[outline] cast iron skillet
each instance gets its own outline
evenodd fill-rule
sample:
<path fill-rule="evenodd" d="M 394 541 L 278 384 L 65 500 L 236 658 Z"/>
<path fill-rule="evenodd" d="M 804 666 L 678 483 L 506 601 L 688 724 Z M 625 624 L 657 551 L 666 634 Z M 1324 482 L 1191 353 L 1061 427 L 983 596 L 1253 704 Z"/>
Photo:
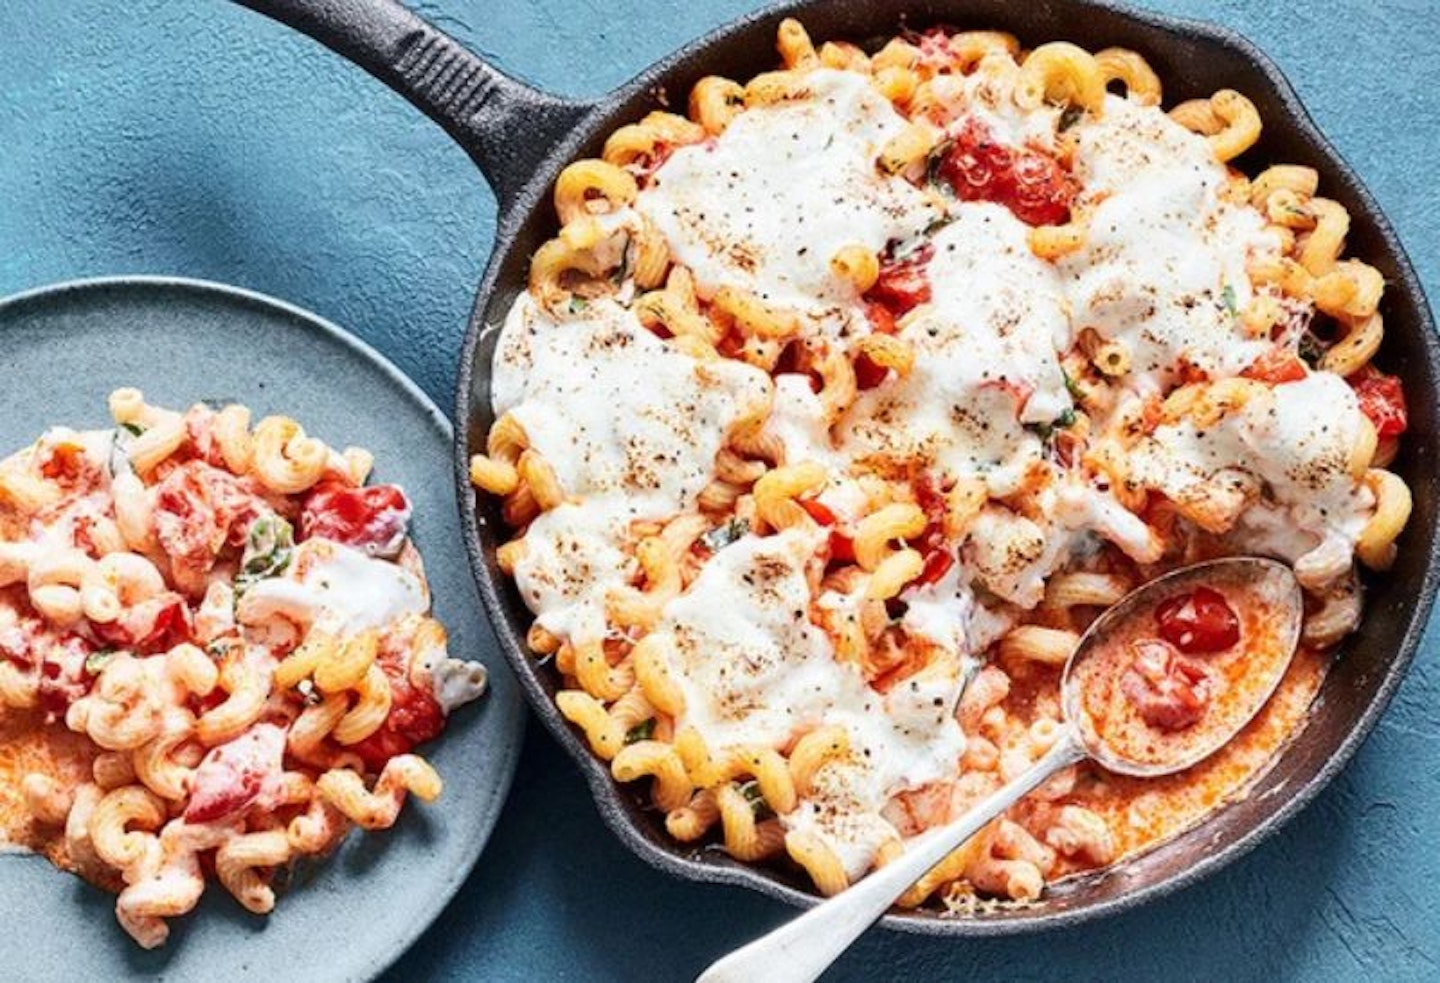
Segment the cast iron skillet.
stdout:
<path fill-rule="evenodd" d="M 1342 202 L 1354 216 L 1349 251 L 1380 267 L 1386 279 L 1384 366 L 1402 377 L 1410 399 L 1412 437 L 1396 467 L 1414 490 L 1415 509 L 1394 569 L 1371 584 L 1365 622 L 1340 653 L 1307 727 L 1247 798 L 1214 814 L 1201 826 L 1113 870 L 1060 883 L 1034 906 L 954 919 L 923 912 L 886 916 L 888 927 L 935 935 L 998 935 L 1066 925 L 1128 908 L 1197 880 L 1254 847 L 1316 795 L 1346 763 L 1387 705 L 1418 645 L 1440 576 L 1436 528 L 1440 491 L 1430 436 L 1440 421 L 1440 347 L 1420 284 L 1391 228 L 1368 192 L 1313 124 L 1279 70 L 1248 41 L 1224 29 L 1135 10 L 1104 0 L 1065 0 L 1020 4 L 1004 0 L 910 0 L 901 4 L 863 0 L 794 0 L 765 9 L 699 39 L 605 98 L 591 104 L 542 94 L 506 76 L 392 0 L 238 0 L 309 34 L 389 84 L 447 130 L 478 164 L 500 202 L 496 247 L 478 291 L 462 356 L 457 396 L 454 468 L 471 566 L 493 624 L 534 708 L 584 772 L 607 823 L 634 852 L 659 868 L 694 880 L 739 884 L 801 906 L 816 902 L 799 875 L 737 864 L 715 849 L 692 849 L 669 841 L 659 817 L 632 791 L 619 788 L 553 706 L 554 678 L 529 655 L 523 640 L 531 616 L 493 558 L 504 528 L 494 502 L 475 503 L 466 479 L 468 455 L 481 449 L 490 422 L 490 365 L 499 323 L 525 283 L 529 256 L 556 229 L 548 192 L 560 168 L 577 157 L 597 155 L 607 133 L 656 107 L 660 92 L 682 107 L 691 84 L 708 73 L 744 79 L 775 66 L 775 28 L 783 16 L 798 16 L 816 39 L 869 39 L 936 24 L 1005 29 L 1032 45 L 1057 38 L 1095 50 L 1115 44 L 1141 51 L 1165 83 L 1167 104 L 1227 87 L 1241 90 L 1257 103 L 1266 124 L 1262 143 L 1242 161 L 1251 170 L 1270 160 L 1307 163 L 1320 171 L 1324 193 Z"/>

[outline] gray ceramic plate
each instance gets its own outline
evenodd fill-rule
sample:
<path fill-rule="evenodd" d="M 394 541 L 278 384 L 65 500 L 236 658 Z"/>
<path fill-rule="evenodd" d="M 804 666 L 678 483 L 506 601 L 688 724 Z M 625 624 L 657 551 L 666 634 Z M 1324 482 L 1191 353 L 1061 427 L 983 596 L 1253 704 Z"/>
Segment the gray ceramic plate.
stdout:
<path fill-rule="evenodd" d="M 106 396 L 113 387 L 136 384 L 161 405 L 185 406 L 200 399 L 240 399 L 259 413 L 284 412 L 333 445 L 359 444 L 375 452 L 377 479 L 404 485 L 415 503 L 415 537 L 425 556 L 438 614 L 450 631 L 454 655 L 482 660 L 490 669 L 491 689 L 481 701 L 456 713 L 445 736 L 427 750 L 447 783 L 443 797 L 434 805 L 410 804 L 390 832 L 350 836 L 338 854 L 301 874 L 268 919 L 247 914 L 217 886 L 209 889 L 197 912 L 175 924 L 167 947 L 150 952 L 137 949 L 113 919 L 113 898 L 31 856 L 0 857 L 0 906 L 8 926 L 0 936 L 0 975 L 29 981 L 144 978 L 207 980 L 365 980 L 382 972 L 417 938 L 464 881 L 488 838 L 513 776 L 523 732 L 523 701 L 479 609 L 464 555 L 448 467 L 451 433 L 447 420 L 425 395 L 374 350 L 312 314 L 256 294 L 206 282 L 130 277 L 59 285 L 0 301 L 0 383 L 5 395 L 0 420 L 0 457 L 32 440 L 46 425 L 106 426 Z"/>

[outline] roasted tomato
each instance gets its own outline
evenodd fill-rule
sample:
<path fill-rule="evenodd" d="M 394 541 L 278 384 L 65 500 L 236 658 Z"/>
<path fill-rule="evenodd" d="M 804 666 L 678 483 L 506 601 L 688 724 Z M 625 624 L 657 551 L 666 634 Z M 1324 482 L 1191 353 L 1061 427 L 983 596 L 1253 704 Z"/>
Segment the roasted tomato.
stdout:
<path fill-rule="evenodd" d="M 168 591 L 125 609 L 115 621 L 92 626 L 97 636 L 109 645 L 129 649 L 141 654 L 152 654 L 166 651 L 193 638 L 193 621 L 190 609 L 182 596 L 174 592 Z"/>
<path fill-rule="evenodd" d="M 939 166 L 939 174 L 962 200 L 994 202 L 1005 206 L 1022 221 L 1034 226 L 1063 224 L 1069 220 L 1071 205 L 1079 190 L 1078 183 L 1055 158 L 1039 150 L 1006 146 L 996 141 L 989 126 L 971 117 L 961 128 Z"/>
<path fill-rule="evenodd" d="M 855 558 L 854 554 L 853 539 L 837 528 L 838 518 L 831 509 L 818 500 L 810 499 L 799 501 L 800 506 L 820 525 L 831 529 L 829 542 L 831 560 L 838 562 L 852 562 Z"/>
<path fill-rule="evenodd" d="M 1303 361 L 1292 351 L 1288 348 L 1277 346 L 1259 357 L 1241 374 L 1245 377 L 1273 384 L 1279 384 L 1304 380 L 1308 376 L 1308 371 Z"/>
<path fill-rule="evenodd" d="M 1210 684 L 1208 675 L 1203 667 L 1187 660 L 1166 642 L 1158 640 L 1143 640 L 1129 644 L 1135 657 L 1121 680 L 1121 691 L 1150 726 L 1169 731 L 1180 730 L 1193 725 L 1203 716 L 1210 699 Z"/>
<path fill-rule="evenodd" d="M 855 359 L 854 368 L 857 388 L 863 391 L 875 388 L 883 382 L 889 371 L 886 367 L 877 364 L 868 355 L 862 354 Z"/>
<path fill-rule="evenodd" d="M 158 538 L 167 555 L 171 558 L 177 575 L 185 577 L 184 583 L 202 582 L 224 546 L 243 546 L 251 521 L 267 507 L 237 477 L 197 460 L 191 460 L 171 470 L 156 488 L 155 528 Z"/>
<path fill-rule="evenodd" d="M 257 724 L 240 736 L 209 751 L 195 770 L 190 799 L 184 813 L 185 822 L 204 823 L 234 815 L 252 804 L 280 780 L 285 742 L 285 732 L 273 724 Z"/>
<path fill-rule="evenodd" d="M 392 557 L 398 553 L 408 532 L 411 507 L 402 489 L 394 485 L 380 485 L 358 488 L 328 482 L 314 488 L 305 501 L 301 516 L 301 540 L 320 537 L 362 550 L 370 555 Z"/>
<path fill-rule="evenodd" d="M 1189 654 L 1212 653 L 1226 650 L 1239 642 L 1240 628 L 1238 616 L 1222 593 L 1202 585 L 1192 592 L 1173 596 L 1157 606 L 1155 614 L 1158 630 L 1161 637 L 1182 652 Z"/>
<path fill-rule="evenodd" d="M 931 299 L 931 287 L 926 274 L 926 266 L 933 254 L 933 247 L 928 244 L 900 259 L 891 259 L 882 263 L 877 281 L 864 297 L 869 303 L 882 305 L 890 313 L 892 326 L 895 316 L 901 315 Z"/>
<path fill-rule="evenodd" d="M 378 772 L 388 760 L 438 736 L 444 728 L 445 716 L 441 706 L 428 689 L 415 685 L 410 676 L 410 652 L 408 646 L 390 645 L 382 649 L 378 661 L 391 688 L 391 708 L 385 721 L 376 732 L 352 747 L 370 769 Z"/>
<path fill-rule="evenodd" d="M 916 586 L 928 586 L 939 582 L 948 572 L 954 563 L 954 554 L 948 550 L 941 549 L 930 552 L 925 558 L 921 573 L 912 583 Z"/>
<path fill-rule="evenodd" d="M 897 329 L 895 318 L 891 310 L 882 303 L 871 301 L 865 304 L 867 318 L 874 333 L 883 334 L 895 334 Z"/>
<path fill-rule="evenodd" d="M 1385 374 L 1368 365 L 1346 379 L 1355 391 L 1362 412 L 1370 419 L 1380 437 L 1392 437 L 1403 433 L 1408 427 L 1407 406 L 1402 384 L 1396 376 Z"/>

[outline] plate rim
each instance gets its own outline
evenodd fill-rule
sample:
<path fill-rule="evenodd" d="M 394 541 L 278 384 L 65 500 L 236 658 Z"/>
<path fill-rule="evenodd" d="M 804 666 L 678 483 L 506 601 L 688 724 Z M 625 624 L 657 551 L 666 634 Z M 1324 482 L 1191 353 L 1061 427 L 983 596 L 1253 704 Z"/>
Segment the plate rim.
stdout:
<path fill-rule="evenodd" d="M 253 289 L 202 278 L 157 274 L 120 274 L 66 279 L 0 296 L 0 322 L 25 305 L 89 291 L 134 288 L 160 288 L 241 301 L 283 314 L 350 350 L 379 370 L 422 410 L 443 440 L 442 477 L 448 472 L 449 449 L 454 439 L 454 425 L 431 397 L 372 344 L 329 319 L 299 305 Z M 497 769 L 493 758 L 487 763 L 486 774 L 497 775 L 495 807 L 473 827 L 477 835 L 463 836 L 459 859 L 463 875 L 451 881 L 440 881 L 419 907 L 420 917 L 405 920 L 394 933 L 395 944 L 379 952 L 361 978 L 372 982 L 396 966 L 437 920 L 470 879 L 508 804 L 526 738 L 529 707 L 517 681 L 500 726 L 505 734 L 505 758 Z M 470 607 L 495 649 L 495 665 L 487 670 L 512 672 L 467 565 L 464 580 L 471 585 Z M 467 563 L 462 547 L 451 562 L 463 565 Z M 469 810 L 448 810 L 456 816 L 472 816 Z M 344 893 L 335 902 L 343 904 Z M 7 329 L 0 323 L 0 334 Z"/>

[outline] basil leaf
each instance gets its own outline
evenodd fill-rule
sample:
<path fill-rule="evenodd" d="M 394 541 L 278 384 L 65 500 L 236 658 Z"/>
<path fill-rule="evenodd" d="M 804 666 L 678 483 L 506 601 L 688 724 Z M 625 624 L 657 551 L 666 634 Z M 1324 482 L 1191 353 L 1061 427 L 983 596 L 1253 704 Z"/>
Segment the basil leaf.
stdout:
<path fill-rule="evenodd" d="M 89 654 L 84 663 L 84 670 L 89 676 L 99 675 L 116 654 L 116 650 L 106 649 Z"/>
<path fill-rule="evenodd" d="M 1062 374 L 1067 391 L 1075 402 L 1083 402 L 1086 398 L 1086 392 L 1062 367 Z"/>
<path fill-rule="evenodd" d="M 145 428 L 133 422 L 127 422 L 120 425 L 132 435 L 137 437 L 144 434 Z"/>
<path fill-rule="evenodd" d="M 237 597 L 256 582 L 283 574 L 290 564 L 294 550 L 293 530 L 290 523 L 278 515 L 271 514 L 260 517 L 252 524 L 242 558 L 240 570 L 235 578 L 235 589 Z"/>
<path fill-rule="evenodd" d="M 633 744 L 639 741 L 648 740 L 652 737 L 656 726 L 656 719 L 652 717 L 628 729 L 623 742 L 627 745 Z"/>
<path fill-rule="evenodd" d="M 757 821 L 772 818 L 775 814 L 761 792 L 757 781 L 752 779 L 740 785 L 738 789 L 750 804 Z"/>
<path fill-rule="evenodd" d="M 702 542 L 712 553 L 720 550 L 748 534 L 750 527 L 748 520 L 737 517 L 732 517 L 723 525 L 715 527 L 702 536 Z"/>
<path fill-rule="evenodd" d="M 1223 305 L 1227 312 L 1233 317 L 1238 317 L 1239 311 L 1236 293 L 1233 286 L 1227 283 L 1222 289 L 1221 295 Z"/>

